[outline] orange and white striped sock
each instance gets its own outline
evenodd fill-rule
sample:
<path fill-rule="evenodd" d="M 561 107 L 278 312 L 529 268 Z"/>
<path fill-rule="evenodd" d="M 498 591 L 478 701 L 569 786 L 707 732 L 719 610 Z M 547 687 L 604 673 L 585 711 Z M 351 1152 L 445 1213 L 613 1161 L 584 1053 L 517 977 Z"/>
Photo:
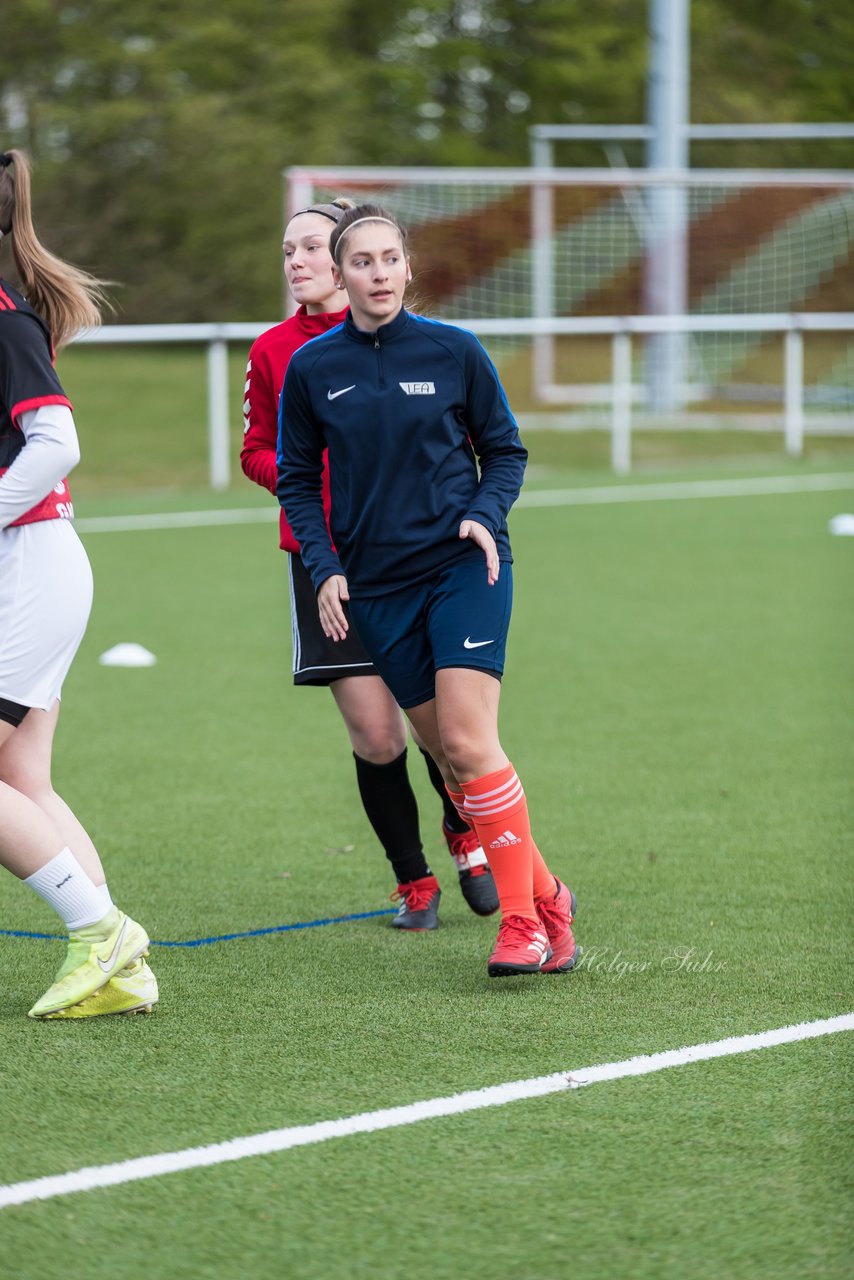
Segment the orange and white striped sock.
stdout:
<path fill-rule="evenodd" d="M 557 891 L 557 885 L 555 877 L 549 870 L 536 844 L 532 839 L 532 871 L 533 895 L 535 902 L 546 900 L 551 901 Z M 466 798 L 464 792 L 456 792 L 446 787 L 447 793 L 463 821 L 471 822 L 470 816 L 465 809 L 465 802 Z"/>
<path fill-rule="evenodd" d="M 535 901 L 551 900 L 557 891 L 557 883 L 555 877 L 549 870 L 536 844 L 532 841 L 532 871 L 533 893 Z"/>
<path fill-rule="evenodd" d="M 537 920 L 533 882 L 533 844 L 525 794 L 514 768 L 509 764 L 499 770 L 467 783 L 460 783 L 465 798 L 464 815 L 474 828 L 488 860 L 496 885 L 503 917 L 518 915 Z"/>
<path fill-rule="evenodd" d="M 452 790 L 446 785 L 446 791 L 457 812 L 462 820 L 468 823 L 469 819 L 465 811 L 465 796 L 463 792 L 457 792 Z"/>

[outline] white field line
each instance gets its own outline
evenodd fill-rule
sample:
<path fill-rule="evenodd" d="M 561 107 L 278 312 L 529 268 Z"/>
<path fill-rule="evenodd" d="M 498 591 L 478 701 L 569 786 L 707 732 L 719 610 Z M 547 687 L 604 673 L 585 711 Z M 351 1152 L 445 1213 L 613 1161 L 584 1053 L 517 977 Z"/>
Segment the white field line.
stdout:
<path fill-rule="evenodd" d="M 601 504 L 706 498 L 757 496 L 854 489 L 854 472 L 797 476 L 758 477 L 742 479 L 672 482 L 559 490 L 524 491 L 514 506 L 525 507 Z"/>
<path fill-rule="evenodd" d="M 210 510 L 199 511 L 82 518 L 74 521 L 78 533 L 92 533 L 154 530 L 236 524 L 271 523 L 278 517 L 278 508 L 272 505 L 264 508 Z"/>
<path fill-rule="evenodd" d="M 205 1146 L 148 1156 L 0 1186 L 0 1208 L 160 1176 L 170 1173 L 244 1159 L 358 1134 L 400 1127 L 433 1118 L 459 1114 L 623 1078 L 644 1075 L 677 1066 L 734 1055 L 854 1029 L 854 1012 L 828 1019 L 648 1055 L 505 1084 L 313 1124 L 280 1129 Z"/>
<path fill-rule="evenodd" d="M 657 483 L 523 492 L 516 504 L 517 508 L 551 506 L 591 505 L 705 498 L 758 496 L 823 491 L 843 491 L 854 489 L 854 473 L 837 473 L 740 479 Z M 155 514 L 81 518 L 74 523 L 79 533 L 91 533 L 156 530 L 235 524 L 268 523 L 277 517 L 278 508 L 272 505 L 264 508 L 211 510 Z"/>

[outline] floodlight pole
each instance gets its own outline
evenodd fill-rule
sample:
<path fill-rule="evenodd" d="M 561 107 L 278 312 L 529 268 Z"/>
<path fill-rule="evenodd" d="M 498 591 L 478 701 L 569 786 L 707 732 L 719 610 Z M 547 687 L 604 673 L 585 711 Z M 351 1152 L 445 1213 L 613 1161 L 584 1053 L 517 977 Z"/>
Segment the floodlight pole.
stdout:
<path fill-rule="evenodd" d="M 648 87 L 648 121 L 651 131 L 647 146 L 647 159 L 650 170 L 687 171 L 689 162 L 688 122 L 690 41 L 689 28 L 690 0 L 650 0 L 650 57 Z M 648 193 L 650 213 L 645 269 L 645 310 L 652 315 L 678 315 L 687 313 L 687 245 L 686 186 L 682 184 L 653 186 Z M 672 411 L 680 409 L 684 379 L 685 337 L 677 332 L 654 335 L 648 343 L 647 371 L 648 407 L 653 411 Z"/>
<path fill-rule="evenodd" d="M 551 317 L 555 315 L 555 282 L 554 239 L 555 207 L 553 184 L 549 181 L 533 183 L 531 190 L 532 296 L 534 318 Z M 534 336 L 532 350 L 532 380 L 534 397 L 539 398 L 547 394 L 547 389 L 555 382 L 554 337 L 548 334 Z M 546 170 L 552 168 L 552 142 L 531 137 L 532 164 L 535 169 Z"/>

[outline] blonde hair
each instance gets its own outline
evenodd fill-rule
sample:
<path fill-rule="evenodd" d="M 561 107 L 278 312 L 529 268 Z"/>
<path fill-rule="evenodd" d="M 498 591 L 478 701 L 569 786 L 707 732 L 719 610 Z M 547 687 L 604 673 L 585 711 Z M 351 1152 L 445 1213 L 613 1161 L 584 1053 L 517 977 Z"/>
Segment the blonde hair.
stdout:
<path fill-rule="evenodd" d="M 23 290 L 30 304 L 46 322 L 56 350 L 66 344 L 78 330 L 96 328 L 101 322 L 101 313 L 109 304 L 104 292 L 105 283 L 49 252 L 38 239 L 32 222 L 30 171 L 26 155 L 18 150 L 11 150 L 0 156 L 0 232 L 4 236 L 11 234 L 12 252 Z M 9 165 L 14 166 L 14 175 L 9 172 Z"/>

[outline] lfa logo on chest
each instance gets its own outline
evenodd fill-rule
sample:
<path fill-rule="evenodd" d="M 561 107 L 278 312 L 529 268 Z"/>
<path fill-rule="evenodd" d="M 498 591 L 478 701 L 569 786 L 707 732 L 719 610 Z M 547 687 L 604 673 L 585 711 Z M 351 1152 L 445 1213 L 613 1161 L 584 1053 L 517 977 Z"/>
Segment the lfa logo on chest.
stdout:
<path fill-rule="evenodd" d="M 406 395 L 435 395 L 435 386 L 433 381 L 415 381 L 405 382 L 401 381 L 399 385 Z"/>

